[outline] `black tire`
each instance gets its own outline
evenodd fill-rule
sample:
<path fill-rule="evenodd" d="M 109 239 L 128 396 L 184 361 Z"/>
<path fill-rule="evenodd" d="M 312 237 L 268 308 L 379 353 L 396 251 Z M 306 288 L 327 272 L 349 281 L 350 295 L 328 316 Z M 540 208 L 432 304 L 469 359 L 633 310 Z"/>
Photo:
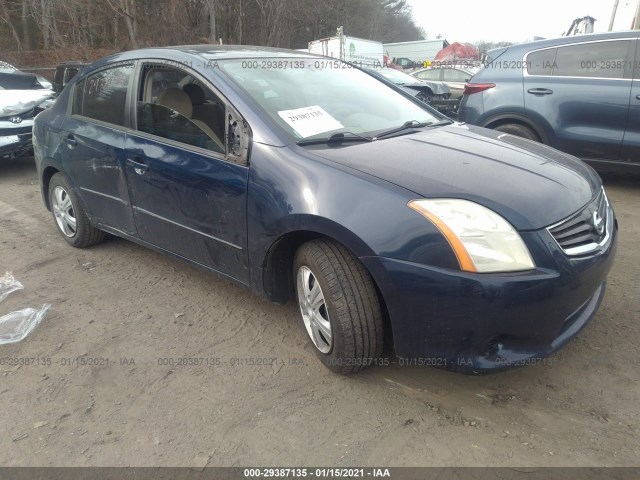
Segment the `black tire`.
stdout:
<path fill-rule="evenodd" d="M 96 228 L 91 225 L 89 220 L 82 208 L 78 198 L 66 178 L 60 173 L 56 173 L 51 179 L 49 185 L 49 203 L 57 229 L 64 239 L 71 245 L 78 248 L 83 248 L 91 246 L 100 242 L 104 239 L 105 233 Z M 60 199 L 55 198 L 60 193 L 62 199 L 70 202 L 70 207 L 64 209 L 68 216 L 60 216 Z M 75 229 L 71 228 L 68 218 L 75 219 Z"/>
<path fill-rule="evenodd" d="M 499 125 L 494 128 L 495 130 L 499 131 L 530 140 L 538 142 L 542 142 L 539 137 L 534 130 L 529 127 L 525 125 L 514 123 L 507 123 L 505 124 Z"/>
<path fill-rule="evenodd" d="M 324 365 L 332 371 L 343 374 L 354 373 L 370 365 L 375 365 L 382 353 L 384 340 L 382 311 L 379 298 L 372 279 L 363 265 L 342 245 L 326 239 L 318 239 L 302 245 L 296 252 L 293 271 L 296 296 L 301 312 L 303 322 L 314 350 Z M 299 293 L 304 291 L 299 282 L 299 276 L 306 272 L 303 267 L 308 269 L 319 284 L 324 300 L 325 309 L 331 328 L 331 343 L 329 351 L 322 352 L 315 342 L 305 319 L 304 309 L 309 307 L 304 306 Z M 322 337 L 325 341 L 323 345 L 326 350 L 326 338 Z"/>

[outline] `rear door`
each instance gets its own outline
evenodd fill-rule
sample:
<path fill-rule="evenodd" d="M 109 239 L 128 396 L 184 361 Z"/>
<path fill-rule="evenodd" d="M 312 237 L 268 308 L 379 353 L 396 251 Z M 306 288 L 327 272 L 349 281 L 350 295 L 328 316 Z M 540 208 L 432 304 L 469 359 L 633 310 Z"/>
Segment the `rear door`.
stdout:
<path fill-rule="evenodd" d="M 247 231 L 246 208 L 248 181 L 248 131 L 239 115 L 211 88 L 202 80 L 193 82 L 195 73 L 158 62 L 141 64 L 133 113 L 133 130 L 126 137 L 126 175 L 132 200 L 136 227 L 139 238 L 150 244 L 218 271 L 244 283 L 248 283 Z"/>
<path fill-rule="evenodd" d="M 536 123 L 546 126 L 545 130 L 549 132 L 551 146 L 582 158 L 595 160 L 620 159 L 622 152 L 622 144 L 629 105 L 634 41 L 629 38 L 566 45 L 530 52 L 525 59 L 524 82 L 525 113 Z"/>
<path fill-rule="evenodd" d="M 134 72 L 133 64 L 125 63 L 103 69 L 91 75 L 74 85 L 73 97 L 70 114 L 65 118 L 62 127 L 62 137 L 61 154 L 65 171 L 83 202 L 87 213 L 94 223 L 111 227 L 129 234 L 134 232 L 133 218 L 124 171 L 124 158 L 125 126 L 128 120 L 127 96 Z"/>
<path fill-rule="evenodd" d="M 636 39 L 636 51 L 634 65 L 634 71 L 633 80 L 630 98 L 630 104 L 626 129 L 623 144 L 623 160 L 627 162 L 631 162 L 636 164 L 640 163 L 640 48 L 639 41 Z"/>

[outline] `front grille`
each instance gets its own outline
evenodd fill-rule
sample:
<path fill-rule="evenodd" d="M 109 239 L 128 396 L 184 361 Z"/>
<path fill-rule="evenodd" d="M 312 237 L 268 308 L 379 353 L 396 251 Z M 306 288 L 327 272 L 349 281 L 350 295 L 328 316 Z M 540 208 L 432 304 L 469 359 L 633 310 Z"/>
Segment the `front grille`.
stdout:
<path fill-rule="evenodd" d="M 598 196 L 586 207 L 578 213 L 556 225 L 549 227 L 549 231 L 559 245 L 567 255 L 582 255 L 590 253 L 600 248 L 608 240 L 610 229 L 610 207 L 603 188 Z"/>
<path fill-rule="evenodd" d="M 8 128 L 0 128 L 0 136 L 18 135 L 23 134 L 31 133 L 32 131 L 32 126 L 24 126 L 26 127 Z"/>

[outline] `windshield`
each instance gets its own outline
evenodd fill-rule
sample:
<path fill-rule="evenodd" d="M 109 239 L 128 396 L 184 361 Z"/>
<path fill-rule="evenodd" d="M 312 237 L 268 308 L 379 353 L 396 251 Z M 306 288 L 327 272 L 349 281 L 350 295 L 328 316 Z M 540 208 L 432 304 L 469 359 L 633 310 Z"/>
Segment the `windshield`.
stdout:
<path fill-rule="evenodd" d="M 413 77 L 409 75 L 394 69 L 380 69 L 382 70 L 377 70 L 380 74 L 390 81 L 399 85 L 419 83 L 420 80 Z"/>
<path fill-rule="evenodd" d="M 296 140 L 314 137 L 323 138 L 340 132 L 370 136 L 378 132 L 401 126 L 410 120 L 425 123 L 440 120 L 431 113 L 371 76 L 342 62 L 322 59 L 279 59 L 270 60 L 237 60 L 220 62 L 220 67 L 251 97 L 259 104 L 280 127 Z"/>

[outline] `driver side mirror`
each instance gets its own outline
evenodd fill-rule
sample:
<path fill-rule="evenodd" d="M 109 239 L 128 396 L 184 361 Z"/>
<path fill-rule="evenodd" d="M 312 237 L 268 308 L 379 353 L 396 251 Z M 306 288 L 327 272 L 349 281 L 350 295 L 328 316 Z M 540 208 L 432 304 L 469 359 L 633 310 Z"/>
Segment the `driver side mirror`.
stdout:
<path fill-rule="evenodd" d="M 248 125 L 244 119 L 236 112 L 229 108 L 228 107 L 227 112 L 226 139 L 228 157 L 229 156 L 238 163 L 244 164 L 246 165 L 248 161 L 248 151 L 250 135 Z"/>

